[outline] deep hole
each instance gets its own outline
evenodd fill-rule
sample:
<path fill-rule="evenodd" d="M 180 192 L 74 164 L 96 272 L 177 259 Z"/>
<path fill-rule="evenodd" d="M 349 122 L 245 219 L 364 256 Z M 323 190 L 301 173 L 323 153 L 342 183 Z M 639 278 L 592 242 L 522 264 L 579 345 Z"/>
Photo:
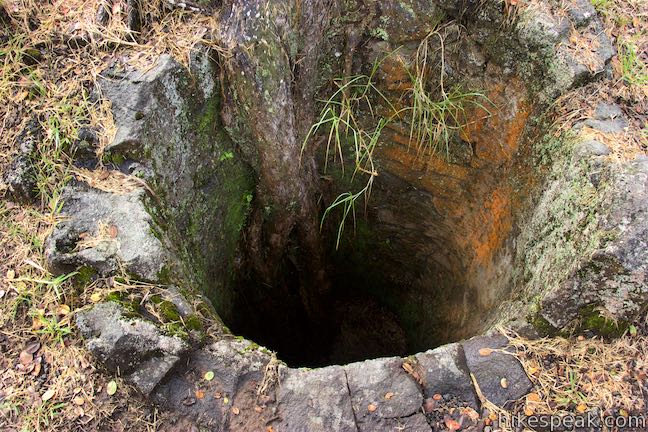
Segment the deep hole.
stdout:
<path fill-rule="evenodd" d="M 462 260 L 455 242 L 453 228 L 428 206 L 420 203 L 430 203 L 432 196 L 428 193 L 419 191 L 398 177 L 386 174 L 376 186 L 369 212 L 358 217 L 355 228 L 348 228 L 339 249 L 335 251 L 335 232 L 328 234 L 330 266 L 329 273 L 333 287 L 324 322 L 316 323 L 309 320 L 300 301 L 299 292 L 299 271 L 289 258 L 283 266 L 281 286 L 269 287 L 241 276 L 235 288 L 236 301 L 227 323 L 235 334 L 241 335 L 277 352 L 279 357 L 291 366 L 315 367 L 333 364 L 340 364 L 387 356 L 401 356 L 429 349 L 476 333 L 480 317 L 476 307 L 472 317 L 466 317 L 466 278 Z M 391 212 L 387 224 L 385 212 Z"/>

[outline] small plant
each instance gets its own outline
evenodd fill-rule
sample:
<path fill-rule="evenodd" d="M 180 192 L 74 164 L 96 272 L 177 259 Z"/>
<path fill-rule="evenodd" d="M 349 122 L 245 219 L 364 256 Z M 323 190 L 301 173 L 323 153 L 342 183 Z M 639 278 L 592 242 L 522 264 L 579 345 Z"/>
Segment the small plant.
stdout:
<path fill-rule="evenodd" d="M 637 45 L 629 41 L 621 41 L 619 44 L 619 58 L 621 65 L 623 79 L 627 84 L 641 86 L 648 84 L 648 68 L 645 62 L 639 57 Z"/>
<path fill-rule="evenodd" d="M 17 282 L 29 282 L 50 287 L 53 289 L 56 295 L 57 299 L 60 299 L 62 295 L 60 289 L 61 285 L 66 281 L 79 273 L 75 271 L 67 274 L 60 275 L 56 277 L 52 278 L 42 279 L 26 277 L 16 279 Z"/>
<path fill-rule="evenodd" d="M 56 315 L 49 317 L 37 311 L 34 313 L 34 317 L 41 327 L 35 331 L 36 334 L 44 336 L 49 340 L 64 346 L 64 338 L 73 332 L 69 324 L 63 320 L 59 321 Z"/>
<path fill-rule="evenodd" d="M 359 175 L 367 176 L 367 181 L 359 192 L 343 192 L 328 206 L 323 215 L 320 228 L 331 212 L 339 207 L 343 211 L 337 233 L 336 248 L 338 248 L 345 225 L 350 216 L 355 221 L 357 199 L 364 197 L 366 204 L 371 194 L 374 179 L 378 176 L 374 155 L 384 128 L 396 119 L 408 118 L 410 122 L 410 141 L 415 143 L 419 155 L 432 155 L 443 152 L 449 160 L 449 145 L 453 136 L 468 124 L 466 110 L 470 106 L 489 112 L 485 105 L 489 100 L 484 94 L 474 91 L 463 91 L 457 86 L 446 92 L 444 81 L 444 38 L 439 31 L 432 31 L 421 43 L 417 51 L 413 70 L 409 71 L 411 87 L 400 99 L 412 101 L 410 105 L 398 110 L 376 86 L 374 79 L 380 65 L 388 56 L 375 62 L 369 74 L 363 74 L 334 80 L 337 90 L 325 101 L 318 120 L 310 129 L 302 145 L 302 154 L 309 141 L 317 134 L 323 131 L 326 144 L 324 172 L 328 169 L 329 159 L 339 160 L 343 176 L 345 172 L 345 149 L 351 148 L 354 167 L 351 182 Z M 441 70 L 438 88 L 430 88 L 428 56 L 430 48 L 430 40 L 437 36 L 441 43 Z M 378 116 L 378 105 L 392 113 L 388 116 Z M 374 122 L 375 126 L 367 128 L 367 124 Z M 366 115 L 360 120 L 361 112 Z"/>
<path fill-rule="evenodd" d="M 326 150 L 324 171 L 328 169 L 329 158 L 339 159 L 343 176 L 345 171 L 345 148 L 350 147 L 353 157 L 354 168 L 351 181 L 359 174 L 368 177 L 365 186 L 358 192 L 347 192 L 340 194 L 326 210 L 322 218 L 321 227 L 332 211 L 338 207 L 342 207 L 342 218 L 338 228 L 336 247 L 338 247 L 347 220 L 350 215 L 355 223 L 355 202 L 363 196 L 366 202 L 370 195 L 374 179 L 378 174 L 374 162 L 373 155 L 385 126 L 400 114 L 387 98 L 375 85 L 374 77 L 382 60 L 374 63 L 370 73 L 335 80 L 335 84 L 338 88 L 330 98 L 325 101 L 319 119 L 310 129 L 302 145 L 302 155 L 309 140 L 322 129 L 326 129 Z M 378 117 L 375 107 L 376 100 L 381 103 L 387 105 L 393 114 L 390 118 L 379 117 L 373 130 L 367 130 L 359 119 L 359 112 L 368 112 L 371 119 Z"/>
<path fill-rule="evenodd" d="M 444 38 L 439 31 L 433 31 L 422 41 L 417 50 L 414 69 L 409 72 L 412 85 L 409 95 L 411 99 L 410 141 L 416 144 L 417 155 L 432 155 L 443 152 L 449 160 L 449 145 L 453 136 L 467 125 L 466 109 L 470 106 L 480 108 L 490 114 L 483 102 L 490 102 L 483 93 L 474 91 L 464 91 L 458 86 L 453 87 L 449 92 L 445 90 L 444 77 L 445 62 L 444 57 Z M 438 37 L 440 41 L 441 61 L 438 88 L 430 88 L 429 71 L 430 38 Z"/>

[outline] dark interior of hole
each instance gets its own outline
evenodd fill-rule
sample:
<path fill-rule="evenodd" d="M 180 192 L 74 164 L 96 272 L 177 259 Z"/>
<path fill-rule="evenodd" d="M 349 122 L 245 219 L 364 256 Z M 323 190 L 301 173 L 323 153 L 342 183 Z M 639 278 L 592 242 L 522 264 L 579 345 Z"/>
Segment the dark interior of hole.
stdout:
<path fill-rule="evenodd" d="M 457 309 L 466 287 L 460 259 L 454 246 L 452 230 L 432 208 L 430 195 L 385 172 L 375 187 L 369 213 L 357 216 L 356 223 L 345 230 L 339 250 L 335 248 L 337 224 L 332 223 L 326 239 L 329 246 L 329 276 L 332 282 L 331 296 L 324 308 L 326 312 L 322 323 L 310 321 L 299 298 L 299 270 L 293 263 L 299 261 L 289 257 L 280 271 L 282 278 L 278 286 L 269 287 L 241 276 L 235 285 L 234 309 L 226 323 L 233 332 L 277 352 L 278 357 L 292 366 L 313 367 L 346 363 L 387 356 L 402 356 L 425 350 L 466 337 L 465 328 L 458 328 Z M 396 220 L 388 224 L 382 223 L 377 215 L 389 210 Z"/>
<path fill-rule="evenodd" d="M 408 351 L 406 332 L 396 314 L 370 292 L 376 287 L 366 286 L 368 282 L 353 274 L 354 269 L 341 267 L 331 271 L 332 292 L 324 308 L 327 312 L 323 321 L 317 323 L 310 320 L 299 300 L 298 269 L 289 263 L 284 266 L 282 286 L 270 288 L 248 280 L 239 282 L 237 292 L 239 300 L 235 308 L 234 318 L 230 325 L 231 330 L 277 352 L 279 357 L 291 366 L 317 367 L 332 364 L 340 364 L 372 358 L 396 355 L 405 355 Z"/>

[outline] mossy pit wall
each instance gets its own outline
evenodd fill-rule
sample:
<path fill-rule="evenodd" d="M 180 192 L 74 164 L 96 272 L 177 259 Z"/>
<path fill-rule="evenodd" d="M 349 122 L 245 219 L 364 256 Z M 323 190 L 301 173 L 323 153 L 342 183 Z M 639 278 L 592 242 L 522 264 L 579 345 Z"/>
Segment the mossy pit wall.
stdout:
<path fill-rule="evenodd" d="M 556 37 L 544 32 L 533 15 L 523 16 L 517 25 L 509 25 L 499 6 L 487 2 L 483 8 L 462 15 L 446 7 L 416 9 L 415 1 L 409 7 L 395 6 L 376 19 L 362 54 L 357 52 L 353 74 L 369 73 L 376 61 L 381 61 L 376 84 L 398 110 L 407 106 L 415 55 L 422 38 L 434 28 L 442 28 L 446 91 L 456 85 L 467 91 L 477 91 L 487 96 L 479 101 L 484 107 L 467 106 L 467 124 L 451 141 L 447 152 L 419 153 L 410 138 L 410 125 L 406 119 L 390 123 L 374 156 L 379 171 L 365 212 L 354 228 L 348 224 L 340 250 L 333 253 L 339 285 L 377 300 L 395 314 L 406 335 L 408 352 L 415 352 L 480 333 L 505 320 L 527 319 L 535 295 L 555 287 L 574 264 L 549 258 L 573 252 L 578 257 L 590 250 L 582 240 L 596 228 L 580 224 L 580 207 L 572 201 L 576 194 L 591 186 L 583 173 L 572 166 L 570 144 L 562 138 L 556 138 L 540 116 L 552 100 L 574 82 L 575 76 L 555 49 Z M 560 181 L 565 196 L 546 214 L 549 219 L 560 215 L 563 208 L 579 208 L 577 212 L 547 225 L 545 230 L 527 227 L 549 177 L 562 175 L 558 172 L 576 172 L 573 178 Z M 441 61 L 439 37 L 431 37 L 428 64 L 435 65 L 429 79 L 438 81 Z M 533 249 L 552 226 L 565 251 Z M 330 197 L 359 188 L 340 178 L 339 168 L 326 173 L 335 180 Z M 555 281 L 547 281 L 545 275 L 535 275 L 537 268 L 535 260 L 551 261 Z M 329 224 L 334 238 L 338 220 L 332 217 Z M 587 212 L 590 223 L 595 202 L 589 202 Z M 389 115 L 389 108 L 384 105 L 377 110 Z M 528 287 L 530 272 L 534 274 L 533 287 Z M 552 283 L 539 288 L 541 281 Z M 523 248 L 517 241 L 522 234 Z"/>
<path fill-rule="evenodd" d="M 197 50 L 192 55 L 190 71 L 168 57 L 163 57 L 152 71 L 143 76 L 139 85 L 137 79 L 117 81 L 111 92 L 118 96 L 136 94 L 134 101 L 122 104 L 130 107 L 134 119 L 120 120 L 123 131 L 119 131 L 114 144 L 106 149 L 106 159 L 120 165 L 121 169 L 145 178 L 153 191 L 149 209 L 159 229 L 158 235 L 178 257 L 176 268 L 164 268 L 157 280 L 163 283 L 175 283 L 183 287 L 191 286 L 207 296 L 223 319 L 228 319 L 233 308 L 233 280 L 235 259 L 241 232 L 246 220 L 254 188 L 254 181 L 250 169 L 241 159 L 221 124 L 221 84 L 215 79 L 219 74 L 217 64 L 206 50 Z"/>
<path fill-rule="evenodd" d="M 150 208 L 181 259 L 186 278 L 208 295 L 223 320 L 236 332 L 279 351 L 279 357 L 299 365 L 320 365 L 423 350 L 481 332 L 505 318 L 525 318 L 536 291 L 529 289 L 529 272 L 538 267 L 530 257 L 536 251 L 544 261 L 556 250 L 536 248 L 543 231 L 529 231 L 526 222 L 540 220 L 533 213 L 547 176 L 562 175 L 550 166 L 570 167 L 570 155 L 560 140 L 551 139 L 538 116 L 550 102 L 576 79 L 555 51 L 556 39 L 528 16 L 511 28 L 495 1 L 468 13 L 448 5 L 422 6 L 415 2 L 399 2 L 376 16 L 367 32 L 363 50 L 355 53 L 352 73 L 366 73 L 377 58 L 382 60 L 376 84 L 395 106 L 402 108 L 414 54 L 423 37 L 443 22 L 446 86 L 458 85 L 486 94 L 485 108 L 469 107 L 466 126 L 453 138 L 447 154 L 419 154 L 412 148 L 407 121 L 391 123 L 375 155 L 379 173 L 365 214 L 360 213 L 354 230 L 348 228 L 339 251 L 334 251 L 335 234 L 329 236 L 334 297 L 328 334 L 315 333 L 300 305 L 297 271 L 289 256 L 301 252 L 292 250 L 279 272 L 284 275 L 281 287 L 258 286 L 243 279 L 232 282 L 237 247 L 252 197 L 253 179 L 221 125 L 216 66 L 207 60 L 195 62 L 194 80 L 180 70 L 156 94 L 159 113 L 174 113 L 166 118 L 144 115 L 142 120 L 153 132 L 137 147 L 126 145 L 111 150 L 131 160 L 149 160 L 143 174 L 149 176 L 160 201 Z M 339 193 L 349 191 L 349 183 L 332 169 L 321 189 L 329 191 L 329 202 Z M 345 58 L 334 48 L 321 68 L 325 71 L 342 71 Z M 431 46 L 429 64 L 440 65 L 439 47 Z M 340 46 L 342 31 L 331 31 L 332 47 Z M 581 242 L 569 243 L 578 254 L 586 250 Z M 561 262 L 552 270 L 562 274 L 569 263 Z M 546 212 L 549 219 L 560 211 L 553 207 Z M 325 233 L 336 229 L 334 215 Z M 377 107 L 378 111 L 390 115 L 387 106 Z M 580 229 L 569 225 L 567 232 Z"/>

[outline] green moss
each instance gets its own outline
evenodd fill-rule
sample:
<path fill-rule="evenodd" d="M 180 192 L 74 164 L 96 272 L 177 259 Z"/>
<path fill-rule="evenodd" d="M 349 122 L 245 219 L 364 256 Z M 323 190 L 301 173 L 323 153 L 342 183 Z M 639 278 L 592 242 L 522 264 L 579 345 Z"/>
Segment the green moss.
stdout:
<path fill-rule="evenodd" d="M 106 297 L 105 300 L 114 302 L 121 306 L 124 311 L 124 318 L 137 318 L 141 317 L 140 308 L 140 301 L 135 297 L 130 295 L 126 292 L 120 291 L 110 292 Z"/>
<path fill-rule="evenodd" d="M 172 302 L 164 300 L 158 304 L 157 307 L 161 317 L 165 322 L 172 322 L 179 321 L 181 317 L 176 306 Z"/>
<path fill-rule="evenodd" d="M 184 323 L 186 328 L 190 330 L 201 331 L 203 330 L 203 325 L 201 319 L 195 314 L 191 314 L 184 318 Z"/>
<path fill-rule="evenodd" d="M 122 165 L 125 161 L 126 160 L 125 156 L 122 155 L 114 152 L 107 152 L 109 153 L 104 153 L 103 158 L 104 162 L 118 166 Z"/>
<path fill-rule="evenodd" d="M 167 335 L 177 337 L 181 339 L 186 340 L 190 337 L 184 326 L 179 322 L 171 322 L 173 323 L 168 323 L 164 325 L 163 330 Z"/>
<path fill-rule="evenodd" d="M 165 285 L 171 285 L 173 281 L 172 275 L 173 273 L 170 267 L 166 265 L 165 265 L 158 271 L 157 275 L 157 279 L 158 283 Z"/>
<path fill-rule="evenodd" d="M 97 271 L 93 267 L 87 266 L 83 266 L 77 270 L 77 273 L 74 278 L 75 283 L 80 286 L 83 287 L 87 286 L 95 277 L 97 275 Z"/>
<path fill-rule="evenodd" d="M 535 328 L 539 335 L 543 336 L 554 336 L 558 335 L 559 331 L 540 315 L 540 313 L 536 313 L 536 314 L 532 316 L 529 320 L 530 324 Z"/>
<path fill-rule="evenodd" d="M 622 321 L 614 321 L 603 316 L 600 313 L 592 304 L 579 309 L 580 325 L 579 330 L 582 331 L 589 330 L 601 336 L 606 337 L 613 338 L 622 336 L 629 326 L 629 323 Z"/>

